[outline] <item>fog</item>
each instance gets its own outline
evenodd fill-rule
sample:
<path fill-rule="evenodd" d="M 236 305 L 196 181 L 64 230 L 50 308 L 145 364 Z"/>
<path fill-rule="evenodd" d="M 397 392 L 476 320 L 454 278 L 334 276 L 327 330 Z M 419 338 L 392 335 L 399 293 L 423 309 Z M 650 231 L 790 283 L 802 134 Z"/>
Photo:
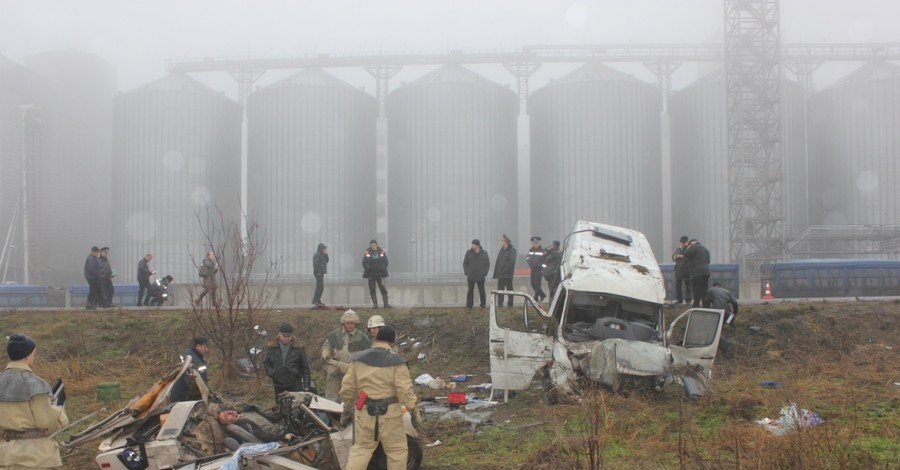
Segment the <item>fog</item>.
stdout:
<path fill-rule="evenodd" d="M 300 1 L 166 0 L 147 2 L 108 0 L 51 1 L 47 0 L 8 1 L 3 2 L 0 18 L 0 53 L 19 62 L 30 54 L 61 49 L 75 49 L 100 55 L 118 69 L 118 89 L 126 91 L 164 74 L 164 63 L 166 59 L 352 52 L 512 49 L 525 44 L 682 43 L 722 42 L 723 30 L 722 0 L 605 0 L 580 2 L 529 0 L 472 1 Z M 892 0 L 785 0 L 781 1 L 782 39 L 784 43 L 809 42 L 900 42 L 900 3 Z"/>
<path fill-rule="evenodd" d="M 7 0 L 0 3 L 0 73 L 12 61 L 32 69 L 0 84 L 0 100 L 0 238 L 9 232 L 0 264 L 4 280 L 26 278 L 19 198 L 22 173 L 30 172 L 33 250 L 34 277 L 45 284 L 64 285 L 81 282 L 80 264 L 89 245 L 113 244 L 117 267 L 129 274 L 122 282 L 131 282 L 135 263 L 148 249 L 158 253 L 156 264 L 181 279 L 197 277 L 188 255 L 203 252 L 192 214 L 210 200 L 237 202 L 236 194 L 249 192 L 248 171 L 228 159 L 255 158 L 256 162 L 300 165 L 290 170 L 311 178 L 305 185 L 323 189 L 313 195 L 290 192 L 292 200 L 319 201 L 321 208 L 270 214 L 270 231 L 280 233 L 276 255 L 288 258 L 288 275 L 309 279 L 309 255 L 319 240 L 332 244 L 334 278 L 358 279 L 360 249 L 373 235 L 387 239 L 388 190 L 388 153 L 380 142 L 407 143 L 388 131 L 402 119 L 387 125 L 370 114 L 376 81 L 360 67 L 329 68 L 326 75 L 307 75 L 304 79 L 327 81 L 333 76 L 353 86 L 355 112 L 337 111 L 366 123 L 351 143 L 347 122 L 316 128 L 317 115 L 283 124 L 293 126 L 287 134 L 266 136 L 289 149 L 275 155 L 240 138 L 249 125 L 239 108 L 237 82 L 224 71 L 193 73 L 188 77 L 167 77 L 166 61 L 358 54 L 401 54 L 522 50 L 525 45 L 669 45 L 724 44 L 723 0 L 602 0 L 577 2 L 537 0 L 378 1 L 84 0 L 79 1 Z M 472 104 L 486 107 L 473 115 L 446 102 L 437 114 L 467 129 L 489 129 L 501 144 L 457 134 L 435 125 L 434 152 L 418 150 L 416 156 L 434 162 L 471 160 L 472 165 L 510 157 L 515 183 L 492 189 L 491 177 L 468 184 L 484 192 L 465 200 L 489 201 L 470 227 L 450 219 L 472 215 L 443 204 L 452 197 L 433 189 L 429 194 L 435 201 L 414 209 L 424 215 L 414 230 L 427 227 L 434 236 L 405 234 L 386 243 L 400 270 L 458 278 L 462 253 L 471 237 L 490 238 L 485 249 L 494 255 L 499 233 L 510 233 L 523 255 L 535 228 L 530 190 L 534 183 L 529 145 L 542 138 L 529 133 L 529 117 L 520 111 L 515 78 L 499 64 L 466 65 L 461 74 L 470 71 L 508 88 Z M 596 165 L 583 174 L 608 176 L 606 191 L 615 195 L 618 214 L 631 217 L 630 206 L 659 206 L 635 201 L 664 199 L 664 205 L 640 215 L 654 225 L 645 229 L 659 259 L 664 261 L 679 227 L 673 222 L 667 133 L 655 77 L 643 63 L 609 63 L 627 81 L 637 77 L 643 94 L 623 97 L 626 106 L 596 120 L 582 134 L 599 134 L 643 103 L 652 103 L 633 115 L 625 130 L 576 156 Z M 781 43 L 900 43 L 900 0 L 781 0 Z M 194 107 L 208 113 L 170 119 L 173 105 L 134 96 L 152 83 L 171 91 L 189 89 L 217 97 Z M 691 234 L 715 238 L 714 262 L 729 262 L 728 207 L 717 207 L 720 218 L 702 217 L 691 225 Z M 333 232 L 356 230 L 352 214 L 333 215 L 362 197 L 328 192 L 341 183 L 364 195 L 373 207 L 354 208 L 374 219 L 352 237 Z M 863 64 L 829 61 L 814 71 L 811 91 L 822 90 Z M 672 76 L 672 90 L 684 90 L 723 64 L 683 63 Z M 581 68 L 584 63 L 543 64 L 530 79 L 531 93 Z M 860 202 L 895 187 L 878 181 L 881 169 L 869 168 L 855 175 Z M 389 93 L 442 68 L 438 65 L 406 66 L 390 80 Z M 329 180 L 322 174 L 354 164 L 365 159 L 374 178 Z M 802 129 L 788 136 L 805 159 L 805 105 L 800 98 L 791 121 Z M 340 142 L 332 147 L 299 148 L 281 137 L 306 132 L 295 140 L 313 141 L 325 134 Z M 299 71 L 295 70 L 268 70 L 253 84 L 255 92 Z M 294 190 L 289 183 L 274 183 L 277 172 L 255 185 L 275 188 L 263 205 L 276 206 L 281 189 Z M 126 125 L 112 115 L 152 107 L 157 112 L 146 112 Z M 443 183 L 438 179 L 409 188 L 414 199 Z M 255 132 L 267 133 L 281 124 L 261 116 Z M 723 166 L 728 163 L 718 147 L 701 157 Z M 812 206 L 802 186 L 787 204 Z M 537 164 L 552 166 L 562 149 L 552 147 Z M 849 221 L 846 212 L 824 208 L 825 220 Z M 106 81 L 105 64 L 82 62 L 87 56 L 100 58 L 114 68 Z M 896 223 L 894 213 L 871 215 L 883 225 Z M 442 258 L 440 271 L 423 267 L 438 252 Z M 645 179 L 640 163 L 660 170 L 651 181 Z M 52 51 L 78 51 L 76 59 L 41 54 Z M 495 180 L 507 174 L 499 164 L 487 173 Z M 727 181 L 712 193 L 727 202 Z M 193 127 L 199 120 L 213 130 L 201 136 Z M 292 112 L 306 108 L 307 101 L 288 102 Z M 23 108 L 39 102 L 52 103 L 56 109 Z M 410 181 L 436 177 L 410 170 Z M 334 166 L 324 170 L 309 161 L 321 158 Z M 497 214 L 514 207 L 514 216 L 500 222 Z M 604 169 L 611 166 L 637 176 L 632 179 Z M 156 198 L 166 210 L 146 204 L 142 198 Z M 626 193 L 641 185 L 652 186 L 645 194 Z M 481 121 L 501 101 L 509 106 Z M 545 241 L 566 236 L 546 229 Z M 857 110 L 871 110 L 876 104 L 859 101 Z M 840 198 L 835 191 L 824 196 L 827 205 Z M 599 109 L 611 101 L 607 96 L 589 107 Z M 270 110 L 282 105 L 280 98 L 267 101 Z M 805 228 L 812 216 L 793 220 Z M 820 128 L 825 136 L 842 126 Z M 162 137 L 145 137 L 165 127 Z M 716 225 L 704 233 L 699 224 Z M 442 239 L 445 229 L 457 232 Z"/>

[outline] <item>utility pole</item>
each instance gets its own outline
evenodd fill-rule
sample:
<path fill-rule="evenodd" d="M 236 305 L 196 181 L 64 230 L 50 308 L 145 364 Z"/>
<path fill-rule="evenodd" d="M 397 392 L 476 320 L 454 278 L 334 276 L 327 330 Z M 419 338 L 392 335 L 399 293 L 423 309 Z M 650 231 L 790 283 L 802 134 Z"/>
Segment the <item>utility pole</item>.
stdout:
<path fill-rule="evenodd" d="M 23 238 L 22 242 L 23 270 L 23 284 L 30 285 L 30 272 L 29 229 L 27 195 L 28 195 L 27 186 L 27 165 L 28 161 L 27 144 L 27 137 L 28 115 L 29 111 L 40 111 L 39 107 L 33 104 L 20 105 L 22 127 L 21 132 L 21 153 L 22 177 L 21 192 L 22 230 Z M 36 118 L 36 122 L 41 123 Z"/>

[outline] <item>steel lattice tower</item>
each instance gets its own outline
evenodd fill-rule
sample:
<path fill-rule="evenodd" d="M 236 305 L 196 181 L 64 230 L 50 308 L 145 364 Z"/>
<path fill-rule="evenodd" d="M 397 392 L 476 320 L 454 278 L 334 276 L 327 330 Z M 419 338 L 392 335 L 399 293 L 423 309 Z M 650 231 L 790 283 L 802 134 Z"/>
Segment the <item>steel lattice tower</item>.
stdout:
<path fill-rule="evenodd" d="M 782 195 L 781 113 L 781 76 L 779 29 L 779 0 L 725 0 L 725 60 L 728 131 L 731 258 L 748 272 L 756 272 L 760 263 L 781 258 L 784 245 Z"/>

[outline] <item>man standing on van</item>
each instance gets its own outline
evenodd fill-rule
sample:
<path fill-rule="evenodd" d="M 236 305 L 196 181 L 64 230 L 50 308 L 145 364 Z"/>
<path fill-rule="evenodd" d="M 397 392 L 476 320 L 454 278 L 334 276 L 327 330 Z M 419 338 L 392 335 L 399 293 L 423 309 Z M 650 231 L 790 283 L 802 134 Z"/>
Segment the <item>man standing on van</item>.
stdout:
<path fill-rule="evenodd" d="M 542 267 L 544 263 L 543 259 L 544 255 L 544 250 L 541 244 L 541 237 L 534 235 L 531 239 L 531 247 L 526 257 L 526 261 L 531 269 L 530 279 L 531 285 L 535 292 L 534 296 L 535 300 L 539 302 L 547 297 L 542 288 Z"/>

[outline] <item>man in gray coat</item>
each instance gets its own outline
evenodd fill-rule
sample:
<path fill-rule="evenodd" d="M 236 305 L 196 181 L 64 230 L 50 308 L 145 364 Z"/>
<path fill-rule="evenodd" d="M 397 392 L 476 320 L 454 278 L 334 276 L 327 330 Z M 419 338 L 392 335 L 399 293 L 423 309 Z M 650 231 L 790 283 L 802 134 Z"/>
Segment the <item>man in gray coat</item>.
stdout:
<path fill-rule="evenodd" d="M 478 286 L 480 298 L 480 307 L 485 309 L 486 303 L 486 297 L 484 283 L 487 275 L 490 269 L 490 262 L 489 255 L 481 247 L 480 241 L 477 238 L 471 241 L 471 247 L 465 254 L 463 265 L 464 273 L 467 277 L 468 287 L 466 301 L 466 309 L 473 309 L 473 304 L 474 286 Z"/>

